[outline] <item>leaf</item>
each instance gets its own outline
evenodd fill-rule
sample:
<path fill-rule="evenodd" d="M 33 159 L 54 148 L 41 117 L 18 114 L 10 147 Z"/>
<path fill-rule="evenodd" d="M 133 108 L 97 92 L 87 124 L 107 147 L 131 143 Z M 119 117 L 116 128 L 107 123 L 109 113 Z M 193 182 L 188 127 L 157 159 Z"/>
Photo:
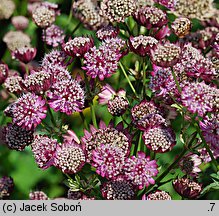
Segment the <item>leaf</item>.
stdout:
<path fill-rule="evenodd" d="M 219 182 L 214 181 L 214 182 L 207 186 L 202 190 L 201 195 L 203 195 L 211 191 L 218 190 L 219 190 Z"/>

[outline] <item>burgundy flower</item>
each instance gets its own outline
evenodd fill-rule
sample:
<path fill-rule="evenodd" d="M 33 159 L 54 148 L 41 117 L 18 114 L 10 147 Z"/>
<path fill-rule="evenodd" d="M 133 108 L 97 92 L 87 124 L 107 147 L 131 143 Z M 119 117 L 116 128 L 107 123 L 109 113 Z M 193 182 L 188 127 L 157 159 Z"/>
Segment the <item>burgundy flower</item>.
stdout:
<path fill-rule="evenodd" d="M 70 115 L 74 112 L 81 112 L 84 105 L 85 94 L 84 91 L 80 85 L 76 80 L 71 79 L 67 80 L 67 79 L 59 82 L 57 81 L 50 89 L 47 93 L 48 98 L 49 98 L 48 102 L 51 108 L 53 108 L 56 112 L 58 111 L 68 114 L 66 115 Z"/>
<path fill-rule="evenodd" d="M 180 17 L 176 19 L 171 25 L 171 27 L 173 31 L 179 38 L 183 38 L 190 33 L 192 25 L 191 21 L 188 18 Z"/>
<path fill-rule="evenodd" d="M 99 38 L 97 39 L 104 40 L 112 38 L 116 38 L 118 36 L 119 32 L 119 28 L 116 28 L 112 26 L 108 26 L 104 27 L 100 29 L 96 32 L 96 36 Z"/>
<path fill-rule="evenodd" d="M 14 187 L 14 183 L 12 178 L 11 177 L 3 176 L 4 177 L 0 178 L 0 199 L 8 197 L 11 193 Z"/>
<path fill-rule="evenodd" d="M 91 124 L 90 129 L 91 133 L 86 130 L 84 130 L 84 137 L 81 138 L 82 143 L 84 147 L 87 156 L 87 160 L 89 163 L 92 158 L 92 151 L 102 144 L 105 144 L 114 145 L 122 149 L 123 153 L 128 156 L 130 150 L 131 138 L 127 130 L 126 131 L 120 123 L 115 129 L 111 124 L 107 127 L 103 121 L 100 121 L 99 128 L 100 129 L 97 129 L 93 126 Z"/>
<path fill-rule="evenodd" d="M 165 37 L 170 36 L 171 32 L 171 31 L 168 25 L 166 25 L 160 28 L 155 28 L 154 31 L 154 35 L 155 33 L 154 37 L 158 40 L 164 39 Z"/>
<path fill-rule="evenodd" d="M 156 27 L 161 27 L 166 24 L 167 24 L 168 20 L 167 19 L 166 13 L 162 11 L 162 10 L 155 7 L 149 6 L 143 6 L 136 11 L 134 15 L 135 20 L 141 25 L 145 26 L 148 30 L 149 29 Z"/>
<path fill-rule="evenodd" d="M 33 191 L 35 192 L 30 192 L 29 195 L 29 199 L 32 200 L 48 200 L 49 199 L 47 195 L 42 191 Z"/>
<path fill-rule="evenodd" d="M 22 90 L 22 86 L 21 84 L 23 81 L 22 77 L 16 74 L 8 77 L 7 78 L 4 83 L 4 85 L 7 91 L 11 93 L 19 94 L 21 93 L 23 89 Z"/>
<path fill-rule="evenodd" d="M 155 105 L 153 101 L 147 102 L 149 101 L 144 100 L 139 104 L 135 105 L 132 109 L 131 112 L 133 123 L 141 130 L 145 130 L 149 127 L 156 125 L 164 124 L 165 126 L 165 120 L 162 115 L 161 111 Z"/>
<path fill-rule="evenodd" d="M 175 135 L 173 131 L 170 127 L 159 126 L 155 126 L 155 127 L 147 129 L 144 133 L 143 135 L 143 139 L 146 146 L 153 151 L 163 153 L 167 151 L 170 151 L 176 144 L 176 139 Z"/>
<path fill-rule="evenodd" d="M 35 132 L 32 130 L 28 130 L 19 126 L 18 126 L 15 124 L 13 124 L 9 123 L 5 129 L 4 134 L 4 138 L 6 143 L 9 148 L 15 150 L 19 151 L 23 151 L 25 147 L 29 145 L 33 142 L 34 137 L 33 133 Z"/>
<path fill-rule="evenodd" d="M 144 186 L 148 187 L 151 184 L 155 184 L 155 180 L 152 178 L 155 177 L 158 173 L 157 164 L 155 160 L 150 160 L 150 158 L 146 156 L 144 152 L 138 152 L 137 157 L 133 156 L 130 157 L 125 160 L 125 164 L 123 168 L 125 177 L 128 181 L 129 180 L 141 190 Z"/>
<path fill-rule="evenodd" d="M 164 6 L 169 9 L 174 10 L 176 5 L 176 0 L 154 0 L 154 2 L 156 2 Z"/>
<path fill-rule="evenodd" d="M 47 45 L 49 45 L 53 47 L 57 47 L 58 46 L 64 42 L 65 35 L 63 30 L 58 26 L 53 24 L 49 27 L 45 29 L 43 29 L 43 32 L 42 37 L 43 41 L 45 41 Z"/>
<path fill-rule="evenodd" d="M 103 198 L 107 200 L 130 200 L 134 199 L 135 193 L 135 188 L 130 182 L 126 180 L 122 177 L 119 177 L 119 178 L 115 180 L 111 180 L 103 184 L 101 190 Z"/>
<path fill-rule="evenodd" d="M 154 38 L 150 36 L 146 36 L 140 35 L 141 36 L 133 37 L 131 36 L 129 40 L 129 44 L 131 51 L 132 51 L 137 54 L 141 56 L 145 56 L 149 54 L 150 54 L 150 50 L 157 45 L 158 41 Z"/>
<path fill-rule="evenodd" d="M 108 179 L 115 179 L 121 174 L 123 166 L 125 162 L 125 155 L 123 150 L 116 145 L 112 144 L 101 144 L 93 150 L 92 154 L 92 164 L 96 169 L 96 173 L 103 177 L 107 178 Z"/>
<path fill-rule="evenodd" d="M 27 63 L 31 61 L 35 58 L 37 50 L 36 49 L 36 48 L 27 47 L 24 47 L 17 49 L 12 53 L 13 57 L 14 57 L 22 62 L 27 64 Z"/>
<path fill-rule="evenodd" d="M 173 181 L 173 186 L 177 193 L 183 197 L 191 199 L 196 199 L 200 194 L 202 190 L 202 188 L 200 184 L 187 178 L 180 178 Z"/>
<path fill-rule="evenodd" d="M 45 105 L 46 101 L 40 96 L 35 95 L 37 94 L 31 93 L 26 93 L 21 96 L 18 100 L 14 102 L 13 106 L 10 106 L 13 123 L 17 124 L 17 125 L 30 130 L 31 129 L 35 128 L 38 124 L 40 124 L 42 120 L 46 117 L 46 113 L 47 109 Z"/>
<path fill-rule="evenodd" d="M 31 146 L 34 157 L 37 164 L 39 168 L 46 169 L 52 165 L 53 161 L 53 157 L 57 147 L 58 147 L 58 143 L 57 140 L 49 138 L 46 136 L 36 135 Z"/>
<path fill-rule="evenodd" d="M 0 85 L 4 83 L 4 82 L 8 76 L 8 66 L 6 64 L 2 63 L 0 63 Z"/>
<path fill-rule="evenodd" d="M 92 38 L 90 37 L 75 37 L 74 39 L 70 40 L 66 43 L 62 45 L 63 50 L 65 51 L 67 55 L 74 57 L 74 56 L 81 57 L 86 53 L 94 46 L 94 42 Z"/>
<path fill-rule="evenodd" d="M 86 158 L 83 150 L 82 149 L 81 145 L 74 141 L 72 142 L 64 142 L 61 146 L 57 146 L 54 156 L 54 161 L 53 165 L 62 171 L 63 173 L 74 174 L 81 170 L 84 165 L 86 161 Z"/>
<path fill-rule="evenodd" d="M 142 197 L 142 200 L 172 200 L 171 196 L 167 193 L 167 192 L 158 190 L 156 192 L 148 194 L 146 197 L 145 193 Z"/>
<path fill-rule="evenodd" d="M 11 20 L 12 23 L 14 27 L 18 30 L 23 30 L 27 28 L 29 24 L 29 22 L 28 18 L 27 18 L 23 16 L 13 16 Z"/>

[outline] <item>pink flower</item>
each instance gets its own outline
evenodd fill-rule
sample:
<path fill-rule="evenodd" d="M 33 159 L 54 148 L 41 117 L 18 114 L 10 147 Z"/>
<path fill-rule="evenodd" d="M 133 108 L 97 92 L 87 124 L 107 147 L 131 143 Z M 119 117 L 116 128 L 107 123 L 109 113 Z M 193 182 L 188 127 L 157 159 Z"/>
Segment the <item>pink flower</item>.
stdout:
<path fill-rule="evenodd" d="M 174 10 L 175 6 L 176 6 L 177 0 L 153 0 L 156 2 L 166 7 L 166 8 Z"/>
<path fill-rule="evenodd" d="M 97 39 L 104 40 L 111 38 L 114 38 L 118 36 L 119 32 L 119 28 L 116 28 L 112 26 L 108 26 L 104 27 L 100 29 L 96 32 L 96 36 L 99 38 Z"/>
<path fill-rule="evenodd" d="M 142 197 L 142 200 L 172 200 L 171 196 L 167 193 L 167 192 L 158 190 L 156 192 L 148 194 L 146 197 L 145 193 Z"/>
<path fill-rule="evenodd" d="M 49 199 L 47 195 L 42 191 L 33 191 L 35 192 L 30 192 L 29 195 L 29 199 L 32 200 L 48 200 Z"/>
<path fill-rule="evenodd" d="M 158 173 L 157 164 L 155 160 L 150 160 L 150 158 L 146 156 L 144 152 L 138 152 L 138 153 L 137 157 L 133 156 L 130 157 L 125 160 L 125 164 L 123 168 L 125 177 L 128 181 L 129 180 L 141 190 L 142 188 L 146 186 L 147 187 L 151 184 L 155 184 L 155 180 L 152 178 L 155 177 Z"/>
<path fill-rule="evenodd" d="M 0 85 L 4 83 L 4 82 L 8 76 L 8 66 L 5 64 L 0 62 Z"/>

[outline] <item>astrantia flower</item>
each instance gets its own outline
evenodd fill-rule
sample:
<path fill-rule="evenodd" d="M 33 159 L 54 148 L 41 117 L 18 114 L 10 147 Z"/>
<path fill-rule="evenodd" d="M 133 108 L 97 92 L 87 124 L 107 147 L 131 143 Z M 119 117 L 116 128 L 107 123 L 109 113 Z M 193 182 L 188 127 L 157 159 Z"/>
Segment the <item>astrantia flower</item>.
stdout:
<path fill-rule="evenodd" d="M 179 38 L 183 38 L 188 34 L 190 33 L 192 25 L 191 21 L 187 18 L 183 17 L 180 17 L 176 19 L 171 25 L 171 27 L 173 31 Z"/>
<path fill-rule="evenodd" d="M 22 88 L 21 84 L 23 81 L 22 77 L 18 75 L 15 74 L 15 75 L 10 76 L 5 80 L 4 85 L 8 92 L 12 93 L 19 94 L 22 92 Z"/>
<path fill-rule="evenodd" d="M 213 111 L 216 105 L 216 96 L 218 99 L 218 89 L 215 88 L 207 85 L 203 82 L 199 83 L 188 83 L 186 84 L 182 91 L 181 97 L 182 103 L 190 112 L 194 113 L 198 113 L 199 116 L 202 116 L 209 112 Z"/>
<path fill-rule="evenodd" d="M 32 200 L 48 200 L 49 199 L 47 195 L 42 191 L 33 191 L 35 192 L 30 192 L 29 195 L 29 199 Z"/>
<path fill-rule="evenodd" d="M 135 13 L 136 7 L 136 1 L 134 0 L 103 0 L 101 3 L 101 12 L 100 10 L 101 15 L 105 17 L 111 22 L 124 22 L 127 17 L 131 16 L 134 11 Z"/>
<path fill-rule="evenodd" d="M 112 144 L 108 144 L 104 145 L 105 144 L 101 144 L 93 150 L 92 155 L 92 164 L 96 169 L 97 174 L 108 179 L 116 179 L 118 175 L 120 175 L 122 171 L 123 166 L 125 162 L 125 156 L 124 152 L 121 148 L 116 145 Z"/>
<path fill-rule="evenodd" d="M 72 79 L 72 78 L 68 70 L 65 68 L 58 65 L 53 65 L 55 66 L 51 67 L 52 66 L 51 64 L 48 70 L 52 75 L 52 85 L 58 85 L 55 83 L 60 82 L 66 80 L 64 81 L 68 81 Z"/>
<path fill-rule="evenodd" d="M 181 178 L 173 181 L 173 186 L 177 193 L 183 197 L 191 199 L 196 199 L 200 194 L 202 190 L 202 188 L 200 184 L 187 178 Z"/>
<path fill-rule="evenodd" d="M 131 51 L 132 51 L 137 54 L 141 56 L 146 56 L 144 55 L 150 54 L 150 50 L 156 45 L 157 45 L 158 41 L 154 38 L 150 36 L 146 36 L 140 35 L 136 37 L 130 37 L 129 44 Z"/>
<path fill-rule="evenodd" d="M 5 64 L 0 62 L 0 85 L 4 83 L 4 82 L 8 76 L 8 66 Z"/>
<path fill-rule="evenodd" d="M 14 183 L 12 178 L 11 177 L 3 176 L 4 177 L 0 178 L 0 199 L 7 197 L 10 195 L 14 187 Z"/>
<path fill-rule="evenodd" d="M 155 184 L 155 180 L 152 178 L 155 177 L 158 173 L 157 164 L 155 160 L 150 160 L 150 158 L 146 156 L 144 152 L 138 152 L 137 157 L 135 156 L 130 156 L 132 157 L 126 159 L 125 162 L 125 164 L 123 168 L 124 174 L 126 179 L 129 180 L 141 190 L 144 186 L 148 187 L 151 184 Z"/>
<path fill-rule="evenodd" d="M 155 47 L 155 48 L 151 50 L 151 58 L 152 62 L 158 66 L 165 67 L 170 67 L 176 64 L 179 60 L 180 59 L 181 51 L 180 47 L 174 44 L 168 43 L 163 44 L 165 45 L 159 44 Z"/>
<path fill-rule="evenodd" d="M 18 30 L 23 30 L 27 28 L 29 23 L 29 22 L 28 18 L 27 18 L 23 16 L 13 16 L 11 20 L 12 23 L 14 27 Z"/>
<path fill-rule="evenodd" d="M 70 189 L 68 191 L 67 198 L 70 199 L 74 200 L 78 200 L 82 197 L 83 193 L 80 191 L 74 191 Z"/>
<path fill-rule="evenodd" d="M 152 101 L 149 102 L 145 100 L 144 99 L 141 103 L 134 106 L 131 111 L 132 119 L 134 124 L 141 130 L 145 130 L 149 127 L 156 125 L 163 124 L 165 124 L 165 120 L 162 115 L 162 114 Z"/>
<path fill-rule="evenodd" d="M 154 2 L 156 2 L 166 7 L 166 8 L 174 10 L 176 5 L 177 0 L 154 0 Z"/>
<path fill-rule="evenodd" d="M 32 16 L 33 20 L 37 26 L 39 26 L 41 28 L 45 28 L 51 26 L 55 21 L 55 19 L 56 15 L 54 10 L 52 9 L 47 8 L 49 7 L 44 6 L 40 6 L 36 8 L 33 12 Z"/>
<path fill-rule="evenodd" d="M 73 10 L 73 15 L 77 18 L 83 23 L 85 27 L 92 30 L 96 30 L 101 27 L 106 25 L 107 23 L 104 17 L 100 16 L 99 12 L 100 10 L 99 6 L 98 6 L 97 2 L 96 2 L 92 0 L 77 0 L 79 1 L 75 1 L 72 6 Z"/>
<path fill-rule="evenodd" d="M 98 95 L 99 99 L 99 104 L 106 104 L 111 100 L 112 100 L 115 95 L 116 95 L 116 91 L 108 84 L 106 84 L 106 85 L 102 87 L 101 91 Z"/>
<path fill-rule="evenodd" d="M 78 172 L 84 165 L 86 161 L 86 158 L 84 152 L 81 147 L 81 145 L 80 145 L 75 142 L 64 142 L 61 146 L 57 146 L 54 156 L 54 161 L 53 165 L 59 169 L 64 173 L 73 174 Z"/>
<path fill-rule="evenodd" d="M 104 47 L 106 46 L 101 46 L 98 48 L 94 47 L 90 49 L 90 51 L 85 54 L 84 57 L 85 58 L 84 63 L 84 67 L 81 67 L 88 73 L 86 74 L 92 78 L 100 77 L 99 78 L 100 80 L 104 80 L 106 78 L 110 77 L 114 73 L 115 73 L 118 67 L 118 62 L 121 56 L 122 55 L 118 52 L 109 48 Z"/>
<path fill-rule="evenodd" d="M 198 151 L 200 154 L 200 156 L 199 156 L 202 160 L 202 162 L 207 163 L 209 163 L 211 160 L 211 158 L 207 150 L 205 149 L 207 148 L 200 148 L 202 149 L 198 149 Z M 215 159 L 217 159 L 219 156 L 219 151 L 217 151 L 215 152 L 212 148 L 211 151 Z"/>
<path fill-rule="evenodd" d="M 12 53 L 13 57 L 14 57 L 24 63 L 27 63 L 33 60 L 36 55 L 37 50 L 36 49 L 36 48 L 27 47 L 23 47 L 18 49 L 17 49 Z"/>
<path fill-rule="evenodd" d="M 11 108 L 11 112 L 13 120 L 13 123 L 17 124 L 17 125 L 30 130 L 31 129 L 35 128 L 38 124 L 40 124 L 42 120 L 46 117 L 46 113 L 47 109 L 45 105 L 46 101 L 40 96 L 35 95 L 37 94 L 31 93 L 28 93 L 24 94 L 15 102 Z"/>
<path fill-rule="evenodd" d="M 75 37 L 74 39 L 70 40 L 66 43 L 62 45 L 63 50 L 65 51 L 67 55 L 74 57 L 75 56 L 79 57 L 84 56 L 84 54 L 88 52 L 94 45 L 94 42 L 92 38 L 90 37 Z"/>
<path fill-rule="evenodd" d="M 52 80 L 52 76 L 50 72 L 40 71 L 39 72 L 35 72 L 26 77 L 24 81 L 23 82 L 23 87 L 27 90 L 36 93 L 41 93 L 46 91 L 50 88 Z"/>
<path fill-rule="evenodd" d="M 15 7 L 15 4 L 13 0 L 1 0 L 0 5 L 0 20 L 5 19 L 9 19 L 13 13 L 15 9 L 16 5 Z"/>
<path fill-rule="evenodd" d="M 135 12 L 134 17 L 135 19 L 139 24 L 144 26 L 148 29 L 150 29 L 156 27 L 161 27 L 166 24 L 167 24 L 168 20 L 167 19 L 166 13 L 162 11 L 162 10 L 155 7 L 149 6 L 145 6 L 141 7 Z"/>
<path fill-rule="evenodd" d="M 119 177 L 118 179 L 109 181 L 105 183 L 104 184 L 101 189 L 102 194 L 103 198 L 107 199 L 108 200 L 131 200 L 134 198 L 135 194 L 135 189 L 131 182 L 130 182 L 126 180 L 125 181 L 123 177 Z"/>
<path fill-rule="evenodd" d="M 114 38 L 118 36 L 119 32 L 119 28 L 116 28 L 112 26 L 108 26 L 104 27 L 100 29 L 96 32 L 96 37 L 97 35 L 98 39 L 103 40 L 105 40 L 109 38 Z"/>
<path fill-rule="evenodd" d="M 39 168 L 41 168 L 45 169 L 52 165 L 52 159 L 58 145 L 58 144 L 57 140 L 49 138 L 46 136 L 36 135 L 32 144 L 31 145 L 32 151 L 36 162 Z"/>
<path fill-rule="evenodd" d="M 173 131 L 170 127 L 158 126 L 156 128 L 156 126 L 152 128 L 150 128 L 144 132 L 143 137 L 144 142 L 147 147 L 153 151 L 163 153 L 167 151 L 170 151 L 176 143 L 176 139 L 175 135 Z"/>
<path fill-rule="evenodd" d="M 33 141 L 34 137 L 33 135 L 34 131 L 32 130 L 28 130 L 19 126 L 15 124 L 11 124 L 11 123 L 6 126 L 8 127 L 5 127 L 5 135 L 4 135 L 7 146 L 11 149 L 19 151 L 23 151 L 26 146 L 30 145 Z"/>
<path fill-rule="evenodd" d="M 80 112 L 82 109 L 84 105 L 85 93 L 81 86 L 80 85 L 76 80 L 70 79 L 72 80 L 63 80 L 54 84 L 47 93 L 48 98 L 49 98 L 48 102 L 51 108 L 53 108 L 56 112 L 58 111 L 68 114 L 66 115 L 70 115 L 74 112 Z"/>
<path fill-rule="evenodd" d="M 184 172 L 188 175 L 190 175 L 196 177 L 201 170 L 199 167 L 201 165 L 202 161 L 200 157 L 198 155 L 194 154 L 189 154 L 185 156 L 184 156 L 179 163 L 180 166 L 183 172 Z"/>
<path fill-rule="evenodd" d="M 81 138 L 82 143 L 84 146 L 86 152 L 88 163 L 92 158 L 92 151 L 102 144 L 108 144 L 117 146 L 122 149 L 122 150 L 126 156 L 129 152 L 130 145 L 131 141 L 131 138 L 127 131 L 123 129 L 122 125 L 119 125 L 115 128 L 110 125 L 109 124 L 108 128 L 102 120 L 99 125 L 99 129 L 94 128 L 94 126 L 90 126 L 90 130 L 91 132 L 86 131 L 88 130 L 84 130 L 84 137 Z"/>
<path fill-rule="evenodd" d="M 171 196 L 166 192 L 164 191 L 157 190 L 156 192 L 148 194 L 147 196 L 145 195 L 143 195 L 142 200 L 172 200 Z"/>
<path fill-rule="evenodd" d="M 45 29 L 43 29 L 43 32 L 42 37 L 43 41 L 45 41 L 47 45 L 49 45 L 53 47 L 55 47 L 60 46 L 58 45 L 64 42 L 65 35 L 63 30 L 58 26 L 54 24 L 49 27 Z"/>

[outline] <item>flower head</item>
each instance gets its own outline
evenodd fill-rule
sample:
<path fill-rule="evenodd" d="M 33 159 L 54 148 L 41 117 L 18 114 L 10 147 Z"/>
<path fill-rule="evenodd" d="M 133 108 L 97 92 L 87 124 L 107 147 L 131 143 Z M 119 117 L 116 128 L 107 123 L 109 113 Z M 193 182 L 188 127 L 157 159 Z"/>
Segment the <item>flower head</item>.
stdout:
<path fill-rule="evenodd" d="M 36 162 L 39 168 L 41 168 L 45 169 L 52 165 L 53 159 L 54 154 L 58 145 L 58 144 L 57 140 L 49 138 L 46 136 L 36 135 L 31 145 L 32 151 Z"/>
<path fill-rule="evenodd" d="M 97 174 L 108 179 L 115 179 L 121 174 L 123 166 L 125 162 L 125 156 L 124 152 L 121 148 L 116 145 L 110 144 L 101 144 L 93 150 L 92 155 L 92 164 L 96 169 Z"/>
<path fill-rule="evenodd" d="M 27 28 L 29 24 L 29 22 L 28 18 L 27 18 L 24 16 L 13 16 L 11 20 L 12 23 L 14 27 L 18 30 L 23 30 Z"/>
<path fill-rule="evenodd" d="M 90 37 L 75 37 L 74 39 L 70 40 L 62 46 L 63 49 L 67 55 L 74 57 L 74 56 L 81 57 L 86 53 L 94 46 L 94 42 L 92 38 Z"/>
<path fill-rule="evenodd" d="M 146 197 L 145 193 L 142 198 L 142 200 L 172 200 L 171 196 L 166 192 L 164 191 L 157 190 L 156 192 L 148 194 Z"/>
<path fill-rule="evenodd" d="M 16 5 L 15 7 L 15 4 L 13 0 L 1 0 L 0 7 L 0 20 L 5 19 L 9 19 L 13 13 L 15 9 Z"/>
<path fill-rule="evenodd" d="M 59 26 L 52 24 L 52 25 L 45 29 L 43 29 L 43 32 L 42 37 L 43 41 L 45 41 L 47 45 L 49 45 L 53 47 L 56 47 L 60 45 L 58 44 L 62 44 L 64 41 L 65 36 L 64 32 Z"/>
<path fill-rule="evenodd" d="M 159 152 L 164 153 L 162 152 L 170 151 L 176 143 L 176 139 L 175 135 L 173 131 L 170 127 L 158 126 L 157 127 L 155 126 L 156 127 L 150 128 L 144 132 L 143 137 L 144 142 L 147 147 L 148 148 L 152 150 L 152 151 Z"/>
<path fill-rule="evenodd" d="M 154 0 L 154 2 L 156 2 L 164 6 L 169 9 L 173 10 L 174 11 L 176 4 L 177 0 Z"/>
<path fill-rule="evenodd" d="M 66 115 L 70 115 L 74 112 L 80 112 L 82 109 L 84 105 L 85 94 L 84 91 L 80 85 L 76 80 L 71 79 L 67 80 L 68 79 L 54 83 L 50 89 L 47 93 L 49 100 L 48 102 L 51 108 L 52 108 L 56 111 L 58 111 L 68 114 Z"/>
<path fill-rule="evenodd" d="M 96 36 L 99 38 L 97 39 L 104 40 L 111 38 L 114 38 L 118 36 L 119 32 L 119 28 L 116 28 L 112 26 L 108 26 L 104 27 L 100 29 L 96 32 Z"/>
<path fill-rule="evenodd" d="M 48 200 L 49 199 L 47 195 L 42 191 L 33 191 L 35 192 L 30 192 L 29 195 L 29 199 L 32 200 Z"/>
<path fill-rule="evenodd" d="M 173 31 L 179 38 L 183 38 L 190 33 L 192 25 L 191 21 L 187 18 L 183 17 L 181 17 L 177 18 L 172 24 L 171 27 Z"/>
<path fill-rule="evenodd" d="M 12 178 L 11 177 L 3 176 L 4 177 L 0 178 L 0 199 L 7 197 L 10 195 L 14 187 L 14 183 Z"/>
<path fill-rule="evenodd" d="M 184 197 L 191 199 L 196 199 L 200 194 L 202 190 L 202 188 L 200 184 L 187 178 L 180 178 L 173 181 L 173 186 L 177 193 Z"/>
<path fill-rule="evenodd" d="M 136 9 L 136 1 L 134 0 L 103 0 L 101 3 L 101 15 L 105 17 L 111 22 L 124 22 L 126 18 L 130 16 Z"/>
<path fill-rule="evenodd" d="M 124 174 L 126 179 L 129 180 L 141 190 L 144 186 L 148 187 L 151 184 L 155 184 L 155 180 L 152 178 L 155 177 L 158 173 L 157 164 L 155 160 L 150 160 L 150 158 L 146 156 L 144 152 L 138 152 L 137 157 L 133 156 L 130 157 L 125 160 L 125 164 L 123 168 Z"/>
<path fill-rule="evenodd" d="M 0 63 L 0 85 L 4 83 L 4 82 L 8 76 L 8 66 L 6 64 L 2 63 Z"/>
<path fill-rule="evenodd" d="M 4 85 L 7 91 L 11 93 L 19 94 L 21 93 L 23 89 L 22 90 L 22 86 L 21 84 L 23 81 L 22 77 L 16 74 L 13 75 L 8 77 L 7 78 L 4 83 Z"/>
<path fill-rule="evenodd" d="M 42 120 L 46 117 L 46 113 L 47 109 L 45 105 L 45 101 L 42 97 L 37 95 L 33 93 L 26 93 L 21 96 L 18 100 L 14 102 L 13 106 L 11 106 L 11 111 L 13 122 L 13 123 L 17 124 L 17 125 L 30 130 L 31 129 L 35 128 L 38 124 L 40 124 Z"/>

